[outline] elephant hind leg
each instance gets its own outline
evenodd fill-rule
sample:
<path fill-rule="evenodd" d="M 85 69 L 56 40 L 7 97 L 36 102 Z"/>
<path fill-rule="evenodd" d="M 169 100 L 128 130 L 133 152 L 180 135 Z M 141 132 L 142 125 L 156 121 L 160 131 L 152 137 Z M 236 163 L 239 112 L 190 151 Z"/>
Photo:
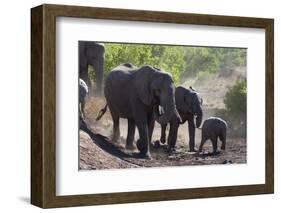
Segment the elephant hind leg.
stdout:
<path fill-rule="evenodd" d="M 223 135 L 219 135 L 221 136 L 219 137 L 222 143 L 221 149 L 224 150 L 225 150 L 226 144 L 226 135 L 225 134 L 221 134 Z"/>
<path fill-rule="evenodd" d="M 135 149 L 135 146 L 133 144 L 134 140 L 135 132 L 136 127 L 135 122 L 133 119 L 128 119 L 128 129 L 127 136 L 126 145 L 126 149 Z"/>
<path fill-rule="evenodd" d="M 213 148 L 213 153 L 214 155 L 217 151 L 217 147 L 218 137 L 215 137 L 211 139 Z"/>
<path fill-rule="evenodd" d="M 113 134 L 112 141 L 115 142 L 119 142 L 120 137 L 120 133 L 119 120 L 119 116 L 113 113 L 112 112 L 113 126 Z"/>

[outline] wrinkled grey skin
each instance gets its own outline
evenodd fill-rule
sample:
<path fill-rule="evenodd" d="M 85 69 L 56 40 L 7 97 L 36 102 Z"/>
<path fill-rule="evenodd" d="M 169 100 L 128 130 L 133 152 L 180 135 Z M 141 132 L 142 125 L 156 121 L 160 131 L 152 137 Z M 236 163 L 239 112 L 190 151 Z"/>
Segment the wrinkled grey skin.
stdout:
<path fill-rule="evenodd" d="M 117 142 L 120 136 L 119 123 L 119 118 L 124 118 L 128 119 L 128 130 L 126 144 L 126 148 L 131 149 L 135 148 L 133 144 L 135 132 L 135 127 L 137 126 L 140 138 L 137 142 L 137 147 L 140 152 L 140 157 L 151 159 L 149 148 L 154 127 L 155 118 L 159 123 L 166 123 L 175 117 L 180 118 L 177 112 L 174 98 L 175 88 L 172 78 L 169 74 L 151 66 L 145 66 L 138 68 L 130 64 L 122 64 L 111 71 L 106 79 L 104 92 L 113 120 L 113 140 Z M 166 113 L 160 116 L 155 115 L 155 108 L 160 105 L 163 107 Z M 100 119 L 105 112 L 107 106 L 100 111 L 97 120 Z"/>
<path fill-rule="evenodd" d="M 104 65 L 104 55 L 105 51 L 104 46 L 105 45 L 90 41 L 79 41 L 79 77 L 83 79 L 91 89 L 92 87 L 89 77 L 88 70 L 88 65 L 92 66 L 95 72 L 96 82 L 96 86 L 97 90 L 96 93 L 101 96 L 103 79 Z"/>
<path fill-rule="evenodd" d="M 85 110 L 84 112 L 85 104 L 85 99 L 88 93 L 88 87 L 86 83 L 81 79 L 79 79 L 79 111 L 80 115 L 83 120 L 85 119 Z"/>
<path fill-rule="evenodd" d="M 189 140 L 189 151 L 193 152 L 197 150 L 195 150 L 195 127 L 199 128 L 201 124 L 203 115 L 202 108 L 202 103 L 203 101 L 194 90 L 190 86 L 190 89 L 187 89 L 181 86 L 178 86 L 175 93 L 176 106 L 180 116 L 182 120 L 181 124 L 177 119 L 172 119 L 170 122 L 170 129 L 168 139 L 168 148 L 171 152 L 175 147 L 179 125 L 185 123 L 186 121 L 188 122 Z M 163 124 L 161 127 L 161 137 L 160 141 L 164 144 L 166 141 L 166 130 L 167 124 Z"/>
<path fill-rule="evenodd" d="M 225 151 L 226 141 L 227 124 L 223 119 L 215 117 L 210 117 L 210 118 L 204 121 L 202 128 L 202 136 L 201 143 L 199 148 L 199 152 L 202 152 L 202 149 L 205 142 L 209 139 L 211 140 L 213 148 L 213 153 L 215 153 L 217 152 L 217 148 L 218 138 L 221 140 L 222 144 L 221 149 Z"/>

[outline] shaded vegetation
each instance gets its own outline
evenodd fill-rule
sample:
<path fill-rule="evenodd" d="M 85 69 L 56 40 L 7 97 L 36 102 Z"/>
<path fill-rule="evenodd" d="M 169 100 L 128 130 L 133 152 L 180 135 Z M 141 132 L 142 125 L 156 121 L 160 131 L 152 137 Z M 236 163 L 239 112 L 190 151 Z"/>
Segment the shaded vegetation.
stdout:
<path fill-rule="evenodd" d="M 224 102 L 226 107 L 227 112 L 231 115 L 234 116 L 242 117 L 246 117 L 247 97 L 247 92 L 246 79 L 238 79 L 233 87 L 229 88 L 225 96 Z"/>
<path fill-rule="evenodd" d="M 233 136 L 246 137 L 246 133 L 247 127 L 246 129 L 247 122 L 246 124 L 247 110 L 247 88 L 246 79 L 237 79 L 234 85 L 228 89 L 225 95 L 224 100 L 225 108 L 223 109 L 217 109 L 215 115 L 216 116 L 221 117 L 228 121 L 229 133 Z"/>

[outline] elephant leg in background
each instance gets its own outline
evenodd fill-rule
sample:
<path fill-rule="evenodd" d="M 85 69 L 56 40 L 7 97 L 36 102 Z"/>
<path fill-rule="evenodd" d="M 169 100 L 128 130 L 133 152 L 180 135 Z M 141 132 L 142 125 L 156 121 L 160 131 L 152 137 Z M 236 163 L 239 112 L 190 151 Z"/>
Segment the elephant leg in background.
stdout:
<path fill-rule="evenodd" d="M 148 132 L 149 140 L 149 144 L 152 148 L 152 144 L 151 142 L 154 128 L 155 122 L 154 114 L 152 113 L 148 115 L 148 120 L 147 118 L 148 124 Z"/>
<path fill-rule="evenodd" d="M 167 124 L 161 124 L 161 135 L 160 142 L 163 144 L 167 143 L 166 142 L 166 132 Z"/>
<path fill-rule="evenodd" d="M 104 61 L 103 63 L 103 58 L 99 59 L 100 58 L 95 58 L 97 59 L 92 60 L 91 64 L 93 68 L 95 73 L 96 87 L 96 91 L 97 95 L 99 95 L 100 96 L 102 92 L 103 73 L 104 65 L 103 66 Z"/>
<path fill-rule="evenodd" d="M 136 127 L 134 119 L 128 119 L 128 129 L 127 136 L 126 145 L 126 149 L 133 149 L 135 148 L 133 144 L 134 140 L 135 132 Z"/>
<path fill-rule="evenodd" d="M 213 153 L 214 155 L 217 151 L 218 136 L 217 138 L 217 136 L 213 137 L 212 136 L 211 140 L 213 148 Z"/>
<path fill-rule="evenodd" d="M 85 101 L 82 101 L 79 105 L 80 112 L 81 116 L 83 119 L 84 121 L 85 117 L 85 109 L 84 111 L 85 107 Z"/>
<path fill-rule="evenodd" d="M 193 116 L 192 115 L 192 119 L 188 119 L 188 123 L 189 135 L 189 150 L 190 152 L 194 152 L 196 151 L 195 148 L 195 125 Z"/>
<path fill-rule="evenodd" d="M 178 130 L 179 126 L 179 122 L 176 120 L 172 120 L 170 123 L 170 128 L 168 138 L 168 148 L 169 150 L 173 150 L 175 147 L 175 143 L 176 145 Z"/>
<path fill-rule="evenodd" d="M 221 148 L 223 150 L 225 150 L 226 142 L 226 133 L 222 133 L 224 134 L 220 135 L 220 137 L 219 137 L 222 143 Z"/>

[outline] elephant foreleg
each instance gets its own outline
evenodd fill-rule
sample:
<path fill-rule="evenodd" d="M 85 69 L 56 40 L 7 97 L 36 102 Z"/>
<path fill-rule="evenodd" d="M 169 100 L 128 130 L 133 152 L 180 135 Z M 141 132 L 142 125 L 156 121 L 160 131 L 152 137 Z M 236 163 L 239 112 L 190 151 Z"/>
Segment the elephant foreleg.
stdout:
<path fill-rule="evenodd" d="M 196 151 L 195 148 L 195 125 L 193 117 L 191 118 L 193 119 L 189 119 L 188 122 L 189 138 L 189 150 L 190 152 L 194 152 Z"/>
<path fill-rule="evenodd" d="M 139 151 L 140 152 L 139 155 L 141 158 L 151 159 L 151 157 L 149 147 L 149 140 L 150 136 L 148 123 L 150 123 L 147 121 L 151 121 L 148 116 L 146 109 L 143 104 L 139 99 L 134 99 L 131 101 L 135 101 L 133 105 L 133 114 L 136 126 L 137 126 L 139 134 L 139 139 L 138 139 L 136 144 Z M 151 127 L 152 127 L 151 125 L 150 129 L 151 131 Z M 132 96 L 135 97 L 137 96 Z"/>
<path fill-rule="evenodd" d="M 126 149 L 133 149 L 136 147 L 133 144 L 135 134 L 135 130 L 136 126 L 135 125 L 135 121 L 132 119 L 128 119 L 128 129 L 127 136 L 126 145 Z"/>
<path fill-rule="evenodd" d="M 163 144 L 167 143 L 166 142 L 166 132 L 167 124 L 161 124 L 161 135 L 160 142 Z"/>
<path fill-rule="evenodd" d="M 146 158 L 150 159 L 151 157 L 149 149 L 149 140 L 147 124 L 141 123 L 137 123 L 137 125 L 139 133 L 140 138 L 139 139 L 137 142 L 137 147 L 140 152 L 140 157 L 145 158 Z"/>
<path fill-rule="evenodd" d="M 201 143 L 199 147 L 199 148 L 198 152 L 201 153 L 203 149 L 203 146 L 207 139 L 208 138 L 206 138 L 203 136 L 202 135 Z M 202 132 L 202 134 L 203 134 L 203 133 Z"/>
<path fill-rule="evenodd" d="M 94 67 L 96 82 L 96 91 L 97 95 L 99 95 L 100 96 L 102 92 L 103 75 L 104 67 L 104 59 L 101 57 L 100 57 L 93 61 L 95 62 L 92 63 L 93 69 Z"/>
<path fill-rule="evenodd" d="M 152 115 L 149 115 L 147 121 L 148 119 L 148 131 L 149 141 L 149 145 L 153 145 L 151 143 L 154 127 L 155 123 L 154 114 L 150 114 Z"/>
<path fill-rule="evenodd" d="M 179 122 L 175 121 L 171 121 L 173 122 L 170 122 L 170 127 L 168 139 L 168 149 L 171 150 L 175 148 L 175 146 L 177 138 L 178 130 L 179 126 Z"/>
<path fill-rule="evenodd" d="M 224 150 L 225 150 L 226 144 L 226 135 L 227 134 L 223 133 L 220 138 L 220 139 L 222 142 L 222 144 L 221 149 Z"/>

